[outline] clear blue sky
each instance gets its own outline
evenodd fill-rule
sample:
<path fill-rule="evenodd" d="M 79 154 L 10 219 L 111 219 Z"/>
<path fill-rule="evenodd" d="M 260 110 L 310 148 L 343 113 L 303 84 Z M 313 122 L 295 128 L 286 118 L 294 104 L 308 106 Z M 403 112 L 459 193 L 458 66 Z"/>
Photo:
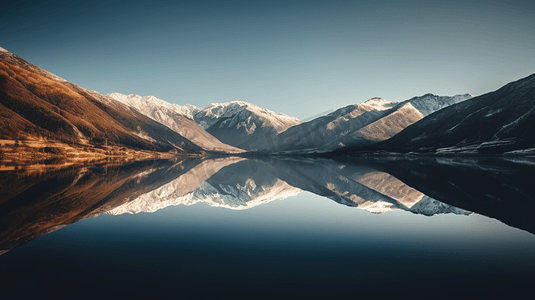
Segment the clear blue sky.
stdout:
<path fill-rule="evenodd" d="M 27 60 L 80 86 L 106 93 L 115 91 L 127 94 L 153 95 L 170 102 L 204 107 L 210 103 L 237 100 L 250 102 L 277 112 L 283 112 L 301 119 L 350 104 L 359 103 L 376 96 L 395 101 L 402 101 L 428 92 L 443 95 L 466 93 L 478 95 L 494 90 L 509 82 L 535 73 L 535 1 L 312 1 L 200 1 L 148 1 L 11 1 L 0 8 L 0 46 Z"/>

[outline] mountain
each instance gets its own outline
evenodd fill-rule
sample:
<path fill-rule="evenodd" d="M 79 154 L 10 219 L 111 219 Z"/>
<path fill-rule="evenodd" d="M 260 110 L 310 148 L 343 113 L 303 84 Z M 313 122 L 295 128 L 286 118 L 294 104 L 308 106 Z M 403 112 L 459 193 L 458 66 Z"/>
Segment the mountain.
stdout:
<path fill-rule="evenodd" d="M 413 152 L 446 154 L 447 153 L 462 153 L 466 154 L 483 153 L 535 153 L 535 74 L 508 84 L 497 90 L 451 106 L 432 114 L 415 124 L 407 128 L 389 140 L 371 146 L 368 150 L 381 150 L 395 152 Z"/>
<path fill-rule="evenodd" d="M 273 152 L 291 152 L 296 153 L 305 152 L 323 152 L 351 146 L 361 146 L 388 139 L 401 131 L 408 126 L 420 120 L 431 113 L 453 104 L 463 101 L 472 97 L 470 94 L 458 95 L 451 97 L 427 94 L 420 97 L 416 97 L 399 103 L 395 102 L 390 102 L 380 98 L 373 98 L 363 103 L 347 106 L 326 115 L 290 128 L 277 136 L 277 144 L 269 150 Z"/>
<path fill-rule="evenodd" d="M 128 106 L 136 109 L 143 114 L 158 122 L 160 122 L 202 148 L 208 151 L 232 153 L 239 153 L 244 151 L 240 149 L 224 144 L 207 132 L 193 120 L 193 115 L 201 109 L 191 105 L 180 106 L 176 104 L 172 104 L 159 99 L 153 96 L 146 96 L 144 97 L 132 94 L 126 95 L 116 92 L 105 95 Z"/>
<path fill-rule="evenodd" d="M 245 150 L 254 150 L 266 148 L 277 134 L 284 131 L 290 127 L 303 123 L 296 118 L 280 113 L 275 113 L 271 111 L 246 102 L 236 101 L 224 103 L 214 103 L 199 111 L 193 114 L 193 119 L 209 133 L 217 138 L 222 142 Z"/>
<path fill-rule="evenodd" d="M 128 149 L 146 151 L 189 153 L 202 153 L 203 149 L 165 126 L 122 104 L 114 103 L 106 97 L 94 91 L 86 90 L 29 63 L 2 48 L 0 54 L 0 140 L 6 140 L 5 145 L 12 145 L 11 149 L 3 149 L 6 156 L 6 151 L 16 153 L 18 146 L 37 147 L 41 150 L 58 154 L 67 151 L 72 155 L 81 153 L 92 154 L 98 153 L 116 154 L 127 153 Z"/>

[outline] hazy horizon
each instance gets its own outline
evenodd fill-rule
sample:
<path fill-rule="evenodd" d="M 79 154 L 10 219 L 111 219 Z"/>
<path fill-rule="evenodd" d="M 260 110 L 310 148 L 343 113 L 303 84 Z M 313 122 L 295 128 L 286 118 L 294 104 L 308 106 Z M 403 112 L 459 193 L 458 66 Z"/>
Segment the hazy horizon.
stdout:
<path fill-rule="evenodd" d="M 428 93 L 447 95 L 470 93 L 476 96 L 495 90 L 506 84 L 534 73 L 535 59 L 532 54 L 535 44 L 532 34 L 535 30 L 535 5 L 527 1 L 488 1 L 483 3 L 476 1 L 411 1 L 401 4 L 395 1 L 272 1 L 268 3 L 245 1 L 191 1 L 147 3 L 142 1 L 74 3 L 67 1 L 29 1 L 6 4 L 0 14 L 0 46 L 34 64 L 82 87 L 103 93 L 118 92 L 125 94 L 152 95 L 168 102 L 203 107 L 216 102 L 243 101 L 303 119 L 351 104 L 359 103 L 374 97 L 380 97 L 390 101 L 401 101 Z"/>

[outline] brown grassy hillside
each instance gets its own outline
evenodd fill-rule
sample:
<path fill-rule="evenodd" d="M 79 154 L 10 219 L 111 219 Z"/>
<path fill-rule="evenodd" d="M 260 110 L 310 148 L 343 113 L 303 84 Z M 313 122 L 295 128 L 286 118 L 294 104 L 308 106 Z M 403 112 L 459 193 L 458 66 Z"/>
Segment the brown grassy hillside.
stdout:
<path fill-rule="evenodd" d="M 96 98 L 85 90 L 56 76 L 28 63 L 12 54 L 3 52 L 0 56 L 0 139 L 35 140 L 45 140 L 83 146 L 124 146 L 135 149 L 164 152 L 173 150 L 179 153 L 201 153 L 202 149 L 163 125 L 125 106 L 106 103 Z"/>

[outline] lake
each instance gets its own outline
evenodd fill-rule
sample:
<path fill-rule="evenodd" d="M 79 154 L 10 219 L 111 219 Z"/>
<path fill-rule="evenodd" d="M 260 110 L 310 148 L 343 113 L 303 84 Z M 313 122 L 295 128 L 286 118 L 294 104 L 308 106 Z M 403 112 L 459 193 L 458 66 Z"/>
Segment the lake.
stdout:
<path fill-rule="evenodd" d="M 233 297 L 278 298 L 310 297 L 417 298 L 431 299 L 516 297 L 532 291 L 535 266 L 535 185 L 535 158 L 418 157 L 400 156 L 327 159 L 262 157 L 245 159 L 240 157 L 122 162 L 113 161 L 82 165 L 51 161 L 35 165 L 2 164 L 0 168 L 0 258 L 3 294 L 23 298 L 51 295 L 55 298 Z"/>

